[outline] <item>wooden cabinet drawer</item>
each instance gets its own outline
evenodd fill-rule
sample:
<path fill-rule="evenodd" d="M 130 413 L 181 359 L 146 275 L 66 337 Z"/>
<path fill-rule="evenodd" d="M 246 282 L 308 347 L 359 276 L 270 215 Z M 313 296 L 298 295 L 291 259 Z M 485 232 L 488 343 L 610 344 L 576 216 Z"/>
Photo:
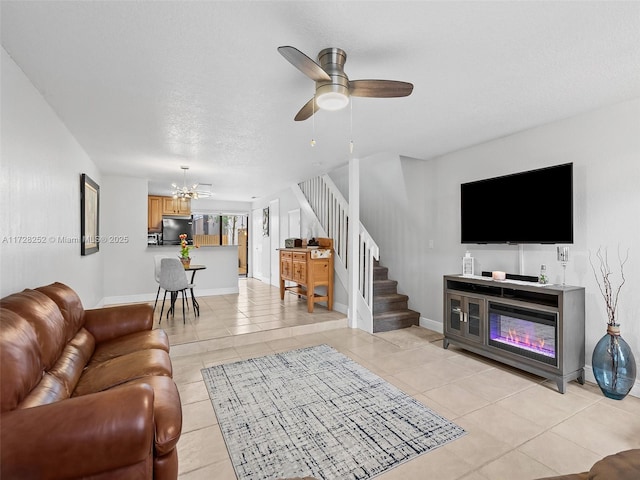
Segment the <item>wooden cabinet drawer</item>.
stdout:
<path fill-rule="evenodd" d="M 306 258 L 307 254 L 305 253 L 293 252 L 292 254 L 294 262 L 295 261 L 297 261 L 306 262 Z"/>

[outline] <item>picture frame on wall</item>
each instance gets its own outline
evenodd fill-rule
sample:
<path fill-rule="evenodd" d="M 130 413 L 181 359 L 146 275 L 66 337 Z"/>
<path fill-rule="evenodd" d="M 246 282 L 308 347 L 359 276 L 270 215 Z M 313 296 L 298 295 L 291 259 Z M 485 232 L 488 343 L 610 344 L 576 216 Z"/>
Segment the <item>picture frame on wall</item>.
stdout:
<path fill-rule="evenodd" d="M 81 191 L 80 200 L 81 236 L 81 255 L 84 256 L 99 252 L 99 205 L 100 189 L 99 185 L 86 174 L 81 174 L 80 191 Z"/>
<path fill-rule="evenodd" d="M 263 209 L 263 237 L 269 237 L 269 207 L 267 207 Z"/>

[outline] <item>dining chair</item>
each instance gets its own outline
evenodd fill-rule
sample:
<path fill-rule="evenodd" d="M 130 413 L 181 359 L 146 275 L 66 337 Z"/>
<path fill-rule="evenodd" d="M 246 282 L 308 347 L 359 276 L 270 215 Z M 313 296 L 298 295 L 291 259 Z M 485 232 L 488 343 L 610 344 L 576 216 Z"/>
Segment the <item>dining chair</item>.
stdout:
<path fill-rule="evenodd" d="M 161 289 L 160 284 L 160 279 L 161 259 L 166 258 L 172 258 L 167 255 L 154 255 L 154 270 L 155 280 L 158 284 L 158 288 L 156 298 L 154 304 L 154 312 L 158 302 L 159 294 Z"/>
<path fill-rule="evenodd" d="M 185 312 L 185 290 L 193 288 L 193 284 L 189 283 L 186 277 L 184 267 L 178 258 L 162 258 L 161 263 L 159 279 L 159 286 L 165 290 L 160 314 L 159 323 L 161 322 L 167 292 L 171 292 L 171 305 L 167 313 L 167 318 L 170 311 L 173 317 L 175 310 L 175 302 L 179 293 L 182 293 L 182 300 L 183 322 L 186 323 Z"/>

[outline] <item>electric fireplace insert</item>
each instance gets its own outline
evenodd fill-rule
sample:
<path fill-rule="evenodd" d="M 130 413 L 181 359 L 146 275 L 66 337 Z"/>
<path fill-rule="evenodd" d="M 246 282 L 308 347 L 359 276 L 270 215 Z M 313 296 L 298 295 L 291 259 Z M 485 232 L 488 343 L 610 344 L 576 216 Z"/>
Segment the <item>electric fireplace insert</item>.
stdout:
<path fill-rule="evenodd" d="M 557 350 L 558 346 L 557 337 L 557 313 L 538 311 L 496 303 L 489 302 L 489 329 L 488 344 L 495 347 L 550 365 L 557 366 L 558 362 Z"/>

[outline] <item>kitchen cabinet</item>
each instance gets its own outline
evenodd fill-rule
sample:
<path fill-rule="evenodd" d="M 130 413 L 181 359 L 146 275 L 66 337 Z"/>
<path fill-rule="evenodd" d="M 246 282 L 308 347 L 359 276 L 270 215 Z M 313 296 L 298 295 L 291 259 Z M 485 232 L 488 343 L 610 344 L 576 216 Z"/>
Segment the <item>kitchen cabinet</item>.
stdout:
<path fill-rule="evenodd" d="M 191 210 L 190 199 L 167 197 L 162 197 L 162 209 L 163 215 L 168 215 L 191 216 Z"/>
<path fill-rule="evenodd" d="M 191 210 L 190 199 L 175 199 L 171 197 L 148 195 L 148 233 L 160 233 L 162 230 L 162 219 L 163 215 L 182 216 L 191 216 Z"/>
<path fill-rule="evenodd" d="M 148 233 L 157 233 L 161 232 L 162 228 L 162 217 L 163 213 L 162 202 L 162 197 L 158 196 L 148 196 Z"/>

